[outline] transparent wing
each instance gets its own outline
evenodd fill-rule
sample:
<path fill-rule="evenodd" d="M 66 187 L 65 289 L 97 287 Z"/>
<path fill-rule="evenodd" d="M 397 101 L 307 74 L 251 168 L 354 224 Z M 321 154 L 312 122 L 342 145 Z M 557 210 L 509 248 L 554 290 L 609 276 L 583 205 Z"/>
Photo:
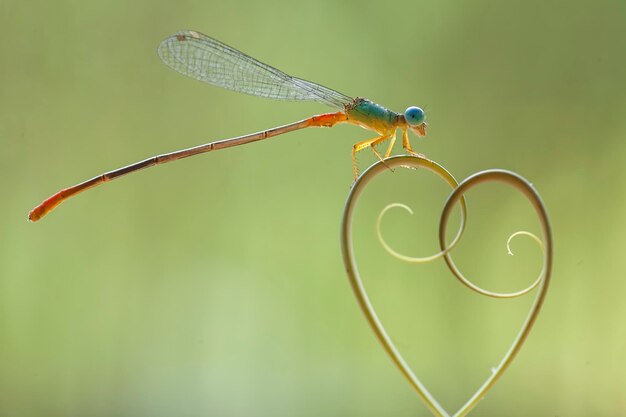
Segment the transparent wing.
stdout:
<path fill-rule="evenodd" d="M 197 32 L 184 30 L 178 32 L 162 41 L 158 48 L 158 54 L 165 64 L 180 73 L 195 79 L 224 88 L 247 94 L 280 100 L 300 101 L 299 100 L 320 102 L 329 106 L 343 109 L 345 105 L 352 103 L 353 99 L 338 92 L 318 84 L 290 76 L 210 37 Z"/>

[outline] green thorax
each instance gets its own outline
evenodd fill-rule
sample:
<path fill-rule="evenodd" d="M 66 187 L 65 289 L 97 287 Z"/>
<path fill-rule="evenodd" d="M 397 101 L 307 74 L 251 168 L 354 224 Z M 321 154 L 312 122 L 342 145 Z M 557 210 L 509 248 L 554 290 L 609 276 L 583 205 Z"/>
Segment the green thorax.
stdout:
<path fill-rule="evenodd" d="M 349 118 L 354 121 L 369 127 L 391 128 L 391 127 L 396 125 L 399 115 L 399 114 L 373 102 L 367 99 L 357 98 L 352 104 L 346 107 L 346 112 Z"/>

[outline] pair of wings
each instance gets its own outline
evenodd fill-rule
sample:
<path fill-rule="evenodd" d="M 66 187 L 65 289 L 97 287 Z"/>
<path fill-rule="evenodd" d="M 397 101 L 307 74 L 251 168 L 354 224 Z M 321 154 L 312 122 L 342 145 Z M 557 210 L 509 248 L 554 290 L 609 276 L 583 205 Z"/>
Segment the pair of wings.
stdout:
<path fill-rule="evenodd" d="M 219 41 L 198 32 L 185 30 L 176 33 L 161 42 L 158 48 L 158 54 L 164 63 L 179 73 L 204 82 L 227 89 L 247 94 L 279 100 L 300 101 L 314 101 L 343 110 L 348 105 L 352 103 L 353 99 L 338 92 L 318 84 L 290 76 L 279 70 L 261 62 Z"/>

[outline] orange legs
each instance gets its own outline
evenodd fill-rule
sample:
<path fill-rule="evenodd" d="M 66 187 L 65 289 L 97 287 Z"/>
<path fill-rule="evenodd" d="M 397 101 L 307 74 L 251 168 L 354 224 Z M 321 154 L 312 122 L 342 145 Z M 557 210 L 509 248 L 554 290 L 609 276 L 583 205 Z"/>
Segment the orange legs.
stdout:
<path fill-rule="evenodd" d="M 403 147 L 410 155 L 424 157 L 424 155 L 420 153 L 415 152 L 412 148 L 410 144 L 408 134 L 408 130 L 404 128 L 403 133 Z"/>
<path fill-rule="evenodd" d="M 375 138 L 356 143 L 353 147 L 352 154 L 353 170 L 355 181 L 358 176 L 358 169 L 356 159 L 356 153 L 366 148 L 370 147 L 375 154 L 379 159 L 379 160 L 383 161 L 383 158 L 380 154 L 376 149 L 375 146 L 387 140 L 391 140 L 388 148 L 385 154 L 385 159 L 390 155 L 393 145 L 395 141 L 395 132 L 394 132 L 379 136 Z"/>
<path fill-rule="evenodd" d="M 396 139 L 395 130 L 389 133 L 374 138 L 356 143 L 353 147 L 352 152 L 353 171 L 355 179 L 358 177 L 358 171 L 356 159 L 356 153 L 369 147 L 382 162 L 391 155 L 392 149 Z M 416 156 L 424 157 L 424 155 L 413 150 L 409 141 L 408 130 L 409 129 L 403 128 L 402 135 L 402 145 L 408 154 Z M 381 143 L 388 140 L 391 140 L 387 149 L 384 155 L 384 159 L 375 147 Z"/>

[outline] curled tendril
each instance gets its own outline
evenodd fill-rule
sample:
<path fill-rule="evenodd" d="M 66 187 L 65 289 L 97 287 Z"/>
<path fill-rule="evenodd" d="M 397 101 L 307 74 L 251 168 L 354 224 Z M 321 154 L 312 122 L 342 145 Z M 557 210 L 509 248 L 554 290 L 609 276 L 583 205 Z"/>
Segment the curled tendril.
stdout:
<path fill-rule="evenodd" d="M 543 243 L 537 236 L 532 233 L 525 231 L 520 231 L 513 233 L 508 239 L 506 244 L 507 248 L 507 253 L 512 256 L 514 255 L 513 251 L 511 249 L 511 241 L 516 237 L 520 235 L 523 235 L 531 237 L 538 245 L 543 251 L 544 248 Z"/>
<path fill-rule="evenodd" d="M 466 210 L 465 201 L 463 200 L 461 223 L 457 234 L 450 245 L 446 246 L 442 243 L 440 252 L 429 256 L 419 257 L 408 256 L 400 253 L 393 249 L 384 239 L 381 230 L 382 219 L 388 211 L 394 208 L 401 208 L 413 215 L 412 209 L 406 205 L 401 203 L 392 203 L 384 207 L 379 214 L 376 223 L 376 229 L 378 240 L 386 251 L 392 256 L 405 262 L 414 263 L 425 263 L 433 261 L 442 257 L 446 257 L 446 262 L 454 276 L 464 285 L 473 291 L 483 295 L 495 298 L 513 298 L 521 296 L 528 293 L 538 286 L 544 273 L 540 272 L 538 276 L 532 284 L 522 290 L 506 293 L 500 293 L 487 290 L 480 287 L 464 276 L 458 269 L 450 257 L 449 253 L 458 243 L 464 231 L 466 216 Z M 513 255 L 510 246 L 512 239 L 521 235 L 527 236 L 533 239 L 543 251 L 543 243 L 537 236 L 530 232 L 524 231 L 519 231 L 512 234 L 508 239 L 506 243 L 507 253 Z M 458 187 L 457 181 L 450 181 L 451 175 L 442 167 L 436 164 L 434 164 L 432 171 L 448 182 L 454 188 Z M 506 181 L 510 184 L 517 188 L 517 182 Z M 486 175 L 491 171 L 486 171 L 480 174 Z M 440 234 L 440 242 L 444 242 L 441 238 Z M 447 225 L 447 216 L 445 219 Z"/>
<path fill-rule="evenodd" d="M 488 170 L 473 175 L 462 182 L 450 195 L 443 209 L 440 224 L 439 234 L 440 248 L 446 249 L 445 236 L 447 224 L 451 211 L 456 201 L 462 198 L 465 192 L 471 188 L 483 182 L 496 181 L 502 182 L 513 187 L 524 194 L 531 202 L 535 208 L 544 228 L 548 225 L 544 206 L 530 183 L 517 174 L 503 170 Z M 545 256 L 542 269 L 537 278 L 531 285 L 519 291 L 507 293 L 492 292 L 476 285 L 464 276 L 457 267 L 448 251 L 443 255 L 447 265 L 454 276 L 463 284 L 472 290 L 483 295 L 496 298 L 514 298 L 527 294 L 539 285 L 546 273 L 546 269 L 548 265 L 547 254 L 541 240 L 534 234 L 524 231 L 519 231 L 512 234 L 507 241 L 507 250 L 511 255 L 510 243 L 513 238 L 519 235 L 525 235 L 531 237 L 544 251 Z"/>
<path fill-rule="evenodd" d="M 432 413 L 437 416 L 446 417 L 452 416 L 457 417 L 466 415 L 484 396 L 511 363 L 526 339 L 538 315 L 544 301 L 551 275 L 553 259 L 553 245 L 551 229 L 546 210 L 539 195 L 530 183 L 517 174 L 502 170 L 489 170 L 472 175 L 459 184 L 444 168 L 432 161 L 417 156 L 396 156 L 374 164 L 358 178 L 349 193 L 344 210 L 341 233 L 342 254 L 348 277 L 357 300 L 370 326 L 386 352 Z M 391 340 L 372 306 L 358 271 L 353 251 L 352 232 L 353 213 L 359 196 L 370 181 L 379 174 L 395 167 L 426 168 L 438 175 L 453 188 L 443 208 L 439 226 L 439 234 L 440 252 L 431 256 L 416 258 L 403 255 L 393 250 L 384 240 L 380 231 L 380 224 L 385 213 L 392 208 L 403 208 L 412 214 L 411 209 L 405 205 L 397 203 L 391 204 L 383 209 L 377 220 L 377 232 L 382 245 L 391 255 L 409 262 L 427 262 L 443 257 L 452 274 L 465 286 L 483 295 L 499 298 L 511 298 L 526 294 L 536 288 L 538 289 L 528 315 L 515 340 L 497 367 L 493 368 L 492 372 L 483 384 L 455 414 L 448 414 L 417 377 L 403 358 Z M 524 235 L 532 238 L 542 250 L 544 255 L 543 267 L 536 281 L 531 285 L 523 290 L 511 293 L 497 293 L 485 290 L 473 284 L 458 269 L 452 259 L 451 252 L 461 237 L 466 223 L 466 212 L 465 193 L 471 188 L 479 184 L 496 180 L 512 186 L 523 194 L 532 204 L 539 218 L 542 231 L 542 240 L 530 232 L 520 231 L 512 234 L 507 241 L 507 251 L 512 255 L 510 243 L 517 236 Z M 450 245 L 446 245 L 446 231 L 450 215 L 457 202 L 461 207 L 461 222 L 457 234 Z"/>
<path fill-rule="evenodd" d="M 404 204 L 398 203 L 393 203 L 386 206 L 380 213 L 377 219 L 376 226 L 377 236 L 381 244 L 388 253 L 392 256 L 403 261 L 413 263 L 424 263 L 433 261 L 443 256 L 454 248 L 462 236 L 464 231 L 466 220 L 466 205 L 464 199 L 461 200 L 461 220 L 457 234 L 450 245 L 446 248 L 442 248 L 440 252 L 429 256 L 421 257 L 412 257 L 401 254 L 393 249 L 384 239 L 382 235 L 381 228 L 382 219 L 389 210 L 397 207 L 402 208 L 413 215 L 411 208 Z M 444 168 L 435 162 L 422 158 L 414 157 L 416 165 L 400 165 L 404 168 L 415 169 L 420 166 L 426 168 L 437 175 L 451 186 L 452 190 L 457 187 L 458 183 L 450 173 Z"/>

